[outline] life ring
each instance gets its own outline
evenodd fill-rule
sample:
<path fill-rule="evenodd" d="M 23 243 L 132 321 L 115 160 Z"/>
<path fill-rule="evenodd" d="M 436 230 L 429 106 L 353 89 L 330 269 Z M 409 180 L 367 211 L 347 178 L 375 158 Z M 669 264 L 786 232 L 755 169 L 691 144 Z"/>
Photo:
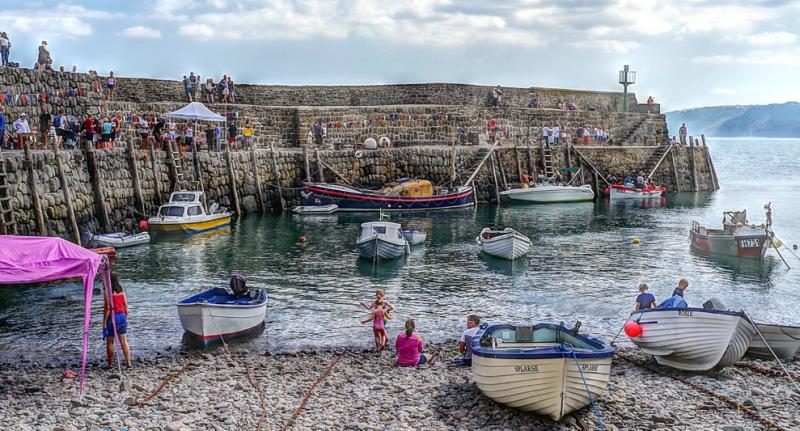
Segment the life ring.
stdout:
<path fill-rule="evenodd" d="M 379 138 L 378 143 L 379 146 L 384 147 L 386 148 L 391 146 L 391 140 L 390 138 L 386 136 L 383 136 Z"/>
<path fill-rule="evenodd" d="M 361 158 L 363 157 L 363 151 L 359 150 L 355 152 L 355 157 L 360 159 Z"/>
<path fill-rule="evenodd" d="M 368 150 L 372 150 L 376 149 L 378 145 L 375 139 L 371 137 L 365 139 L 363 143 L 364 148 Z"/>

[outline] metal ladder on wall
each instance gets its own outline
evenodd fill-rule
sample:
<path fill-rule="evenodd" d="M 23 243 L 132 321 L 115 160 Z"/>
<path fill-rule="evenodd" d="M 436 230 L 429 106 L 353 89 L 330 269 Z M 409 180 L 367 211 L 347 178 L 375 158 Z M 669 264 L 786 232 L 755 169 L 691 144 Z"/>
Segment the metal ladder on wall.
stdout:
<path fill-rule="evenodd" d="M 0 233 L 4 235 L 17 234 L 17 227 L 13 212 L 12 201 L 13 195 L 11 187 L 7 179 L 6 162 L 0 153 Z"/>

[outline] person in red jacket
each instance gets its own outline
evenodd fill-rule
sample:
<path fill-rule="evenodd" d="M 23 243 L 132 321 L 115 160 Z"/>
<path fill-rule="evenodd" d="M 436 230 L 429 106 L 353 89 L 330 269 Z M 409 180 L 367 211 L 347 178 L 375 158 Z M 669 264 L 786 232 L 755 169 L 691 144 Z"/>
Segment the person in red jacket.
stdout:
<path fill-rule="evenodd" d="M 127 325 L 128 305 L 127 298 L 119 281 L 116 274 L 112 274 L 111 279 L 112 285 L 111 302 L 110 304 L 107 295 L 104 295 L 104 324 L 103 335 L 106 340 L 107 365 L 111 367 L 113 362 L 115 330 L 121 344 L 126 364 L 129 368 L 131 365 L 131 360 L 130 351 L 126 336 L 128 323 Z"/>

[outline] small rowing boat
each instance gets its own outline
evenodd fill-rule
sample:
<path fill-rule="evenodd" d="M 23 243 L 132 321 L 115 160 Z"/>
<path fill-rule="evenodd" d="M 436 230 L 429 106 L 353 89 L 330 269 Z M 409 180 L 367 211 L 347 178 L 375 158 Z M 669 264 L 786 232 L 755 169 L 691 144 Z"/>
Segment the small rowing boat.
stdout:
<path fill-rule="evenodd" d="M 329 205 L 315 205 L 301 206 L 297 206 L 293 208 L 292 212 L 296 214 L 330 214 L 336 212 L 339 205 L 331 204 Z"/>
<path fill-rule="evenodd" d="M 747 351 L 748 355 L 756 356 L 764 358 L 773 359 L 770 347 L 779 358 L 787 360 L 794 358 L 800 348 L 800 326 L 783 325 L 762 323 L 757 323 L 760 332 L 764 337 L 766 344 L 758 334 L 754 336 Z"/>
<path fill-rule="evenodd" d="M 505 259 L 514 260 L 524 255 L 529 251 L 531 244 L 531 240 L 524 235 L 513 229 L 509 228 L 501 230 L 497 230 L 487 227 L 482 230 L 476 239 L 476 241 L 484 253 Z"/>
<path fill-rule="evenodd" d="M 425 241 L 427 236 L 426 232 L 422 229 L 402 229 L 403 235 L 407 242 L 412 246 L 423 244 Z"/>
<path fill-rule="evenodd" d="M 477 332 L 470 342 L 473 379 L 484 395 L 499 403 L 521 410 L 547 416 L 557 421 L 567 415 L 588 405 L 602 396 L 608 387 L 614 349 L 599 339 L 577 333 L 577 327 L 571 330 L 562 325 L 540 323 L 530 326 L 503 324 L 489 326 Z"/>
<path fill-rule="evenodd" d="M 621 184 L 612 184 L 609 188 L 609 195 L 611 199 L 635 199 L 639 200 L 652 199 L 658 199 L 667 191 L 666 187 L 649 185 L 644 188 L 629 187 Z"/>
<path fill-rule="evenodd" d="M 150 241 L 150 235 L 146 232 L 135 233 L 117 232 L 112 233 L 98 234 L 92 235 L 91 240 L 96 247 L 110 247 L 119 248 L 130 247 L 138 245 L 148 244 Z"/>
<path fill-rule="evenodd" d="M 225 340 L 250 333 L 262 327 L 264 320 L 267 301 L 267 293 L 261 289 L 249 289 L 245 286 L 244 277 L 234 275 L 230 283 L 231 289 L 219 288 L 210 289 L 182 300 L 177 303 L 178 312 L 182 326 L 187 333 L 205 345 L 212 343 L 221 339 Z"/>

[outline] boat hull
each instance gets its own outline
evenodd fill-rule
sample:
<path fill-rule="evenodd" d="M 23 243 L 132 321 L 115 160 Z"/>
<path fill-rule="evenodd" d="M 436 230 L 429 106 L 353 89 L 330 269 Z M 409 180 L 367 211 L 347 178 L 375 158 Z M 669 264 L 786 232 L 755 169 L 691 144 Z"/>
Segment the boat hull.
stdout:
<path fill-rule="evenodd" d="M 557 421 L 565 416 L 590 404 L 587 385 L 594 401 L 600 399 L 608 387 L 612 357 L 593 359 L 579 359 L 580 371 L 574 358 L 520 359 L 505 359 L 484 357 L 472 355 L 473 378 L 479 388 L 486 396 L 499 403 L 524 411 L 547 416 Z"/>
<path fill-rule="evenodd" d="M 110 234 L 95 234 L 92 239 L 97 247 L 106 247 L 123 248 L 146 244 L 150 243 L 150 235 L 146 232 L 142 232 L 137 234 L 128 235 L 120 233 Z"/>
<path fill-rule="evenodd" d="M 699 372 L 715 371 L 733 364 L 740 360 L 751 343 L 755 330 L 750 322 L 742 313 L 694 308 L 682 308 L 678 309 L 662 309 L 634 311 L 628 320 L 639 322 L 643 329 L 642 335 L 628 338 L 644 352 L 653 355 L 659 364 L 686 371 Z"/>
<path fill-rule="evenodd" d="M 247 307 L 196 303 L 190 304 L 178 304 L 178 311 L 181 323 L 186 333 L 205 345 L 235 337 L 245 335 L 258 330 L 263 325 L 267 303 L 265 303 Z"/>
<path fill-rule="evenodd" d="M 337 205 L 313 205 L 311 206 L 298 206 L 293 208 L 292 212 L 296 214 L 330 214 L 335 212 L 339 209 Z"/>
<path fill-rule="evenodd" d="M 403 211 L 440 210 L 466 207 L 474 205 L 474 189 L 470 187 L 461 187 L 456 192 L 426 197 L 387 196 L 343 186 L 331 184 L 314 183 L 306 185 L 303 189 L 304 206 L 325 205 L 338 205 L 338 211 Z"/>
<path fill-rule="evenodd" d="M 664 190 L 660 188 L 656 189 L 638 189 L 626 187 L 617 187 L 612 185 L 610 189 L 609 195 L 611 199 L 625 199 L 640 200 L 657 199 L 661 198 Z"/>
<path fill-rule="evenodd" d="M 159 233 L 176 233 L 195 234 L 225 227 L 230 225 L 232 216 L 230 213 L 223 213 L 219 214 L 214 214 L 207 216 L 202 220 L 195 221 L 177 220 L 161 219 L 154 217 L 148 220 L 149 228 L 152 232 Z"/>
<path fill-rule="evenodd" d="M 769 344 L 769 348 L 758 334 L 755 334 L 746 354 L 763 358 L 773 359 L 773 356 L 769 349 L 770 347 L 780 359 L 790 360 L 794 358 L 800 348 L 800 327 L 792 326 L 758 323 L 759 330 Z"/>
<path fill-rule="evenodd" d="M 759 259 L 764 257 L 771 243 L 771 241 L 766 232 L 761 232 L 750 230 L 746 233 L 735 235 L 714 234 L 707 231 L 705 235 L 700 230 L 690 230 L 690 239 L 691 247 L 695 250 L 703 253 L 744 258 L 749 259 Z"/>
<path fill-rule="evenodd" d="M 517 233 L 512 233 L 489 239 L 483 239 L 479 236 L 477 240 L 483 252 L 492 256 L 510 260 L 514 260 L 527 254 L 531 246 L 531 241 L 526 237 Z"/>
<path fill-rule="evenodd" d="M 427 236 L 426 232 L 419 230 L 403 230 L 403 235 L 407 242 L 412 246 L 417 245 L 423 244 L 425 241 Z"/>
<path fill-rule="evenodd" d="M 389 260 L 398 258 L 406 253 L 407 249 L 407 244 L 404 239 L 403 242 L 390 242 L 381 238 L 375 237 L 357 241 L 357 247 L 359 256 L 365 259 Z"/>
<path fill-rule="evenodd" d="M 590 201 L 594 199 L 594 193 L 590 186 L 582 186 L 578 187 L 566 186 L 539 186 L 527 188 L 507 190 L 500 193 L 500 195 L 512 200 L 531 203 L 554 203 L 573 202 Z"/>

